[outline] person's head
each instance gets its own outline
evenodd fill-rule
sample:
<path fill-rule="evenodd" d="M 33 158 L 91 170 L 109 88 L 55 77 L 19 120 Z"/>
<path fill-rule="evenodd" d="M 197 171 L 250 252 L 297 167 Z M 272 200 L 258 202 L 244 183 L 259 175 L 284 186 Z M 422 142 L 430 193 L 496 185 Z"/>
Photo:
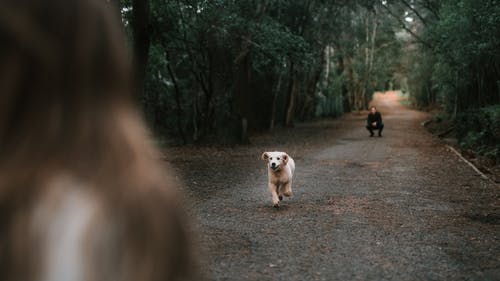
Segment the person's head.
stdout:
<path fill-rule="evenodd" d="M 54 0 L 49 2 L 41 0 L 26 1 L 3 0 L 0 9 L 0 208 L 0 248 L 2 252 L 0 259 L 0 272 L 5 273 L 5 264 L 9 262 L 10 279 L 27 280 L 12 273 L 32 270 L 33 264 L 26 261 L 33 258 L 36 249 L 29 249 L 30 229 L 29 217 L 36 202 L 49 191 L 52 178 L 68 174 L 85 183 L 85 190 L 93 194 L 106 217 L 116 218 L 122 225 L 123 252 L 134 266 L 127 269 L 134 280 L 166 280 L 186 269 L 189 254 L 182 251 L 188 248 L 184 229 L 171 191 L 176 185 L 169 172 L 160 164 L 156 150 L 152 147 L 146 130 L 134 104 L 131 91 L 131 64 L 115 8 L 103 0 Z"/>
<path fill-rule="evenodd" d="M 373 107 L 370 107 L 370 112 L 371 114 L 375 114 L 377 111 L 376 107 L 375 106 L 371 106 Z"/>

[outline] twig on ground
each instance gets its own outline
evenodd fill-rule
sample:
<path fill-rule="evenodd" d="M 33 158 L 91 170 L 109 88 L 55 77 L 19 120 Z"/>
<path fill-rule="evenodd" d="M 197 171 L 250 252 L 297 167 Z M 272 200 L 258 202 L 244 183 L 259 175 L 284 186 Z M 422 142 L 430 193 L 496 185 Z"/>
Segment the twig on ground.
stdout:
<path fill-rule="evenodd" d="M 421 123 L 421 126 L 425 127 L 430 123 L 433 121 L 429 119 L 430 120 L 426 120 Z"/>
<path fill-rule="evenodd" d="M 493 180 L 487 176 L 482 172 L 474 165 L 462 156 L 460 152 L 459 152 L 451 146 L 447 145 L 445 146 L 450 149 L 453 152 L 463 161 L 471 167 L 472 167 L 474 171 L 479 174 L 482 178 L 490 181 L 494 183 L 495 183 L 494 180 Z"/>

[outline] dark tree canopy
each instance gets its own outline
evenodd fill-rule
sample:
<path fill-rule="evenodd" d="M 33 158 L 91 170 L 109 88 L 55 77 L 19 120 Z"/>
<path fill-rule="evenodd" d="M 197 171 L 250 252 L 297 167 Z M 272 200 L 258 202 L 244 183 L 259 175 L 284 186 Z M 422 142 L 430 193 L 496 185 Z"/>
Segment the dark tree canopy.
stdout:
<path fill-rule="evenodd" d="M 222 0 L 128 0 L 121 2 L 125 26 L 131 35 L 138 66 L 138 79 L 143 91 L 140 97 L 148 121 L 157 135 L 184 142 L 213 141 L 229 143 L 246 141 L 248 134 L 256 131 L 269 130 L 277 126 L 291 126 L 295 122 L 321 117 L 338 116 L 345 112 L 365 110 L 374 91 L 401 89 L 418 107 L 441 106 L 454 118 L 462 112 L 499 103 L 500 39 L 500 5 L 494 0 L 477 1 L 469 0 L 367 0 L 345 1 L 305 0 L 248 0 L 244 1 Z"/>

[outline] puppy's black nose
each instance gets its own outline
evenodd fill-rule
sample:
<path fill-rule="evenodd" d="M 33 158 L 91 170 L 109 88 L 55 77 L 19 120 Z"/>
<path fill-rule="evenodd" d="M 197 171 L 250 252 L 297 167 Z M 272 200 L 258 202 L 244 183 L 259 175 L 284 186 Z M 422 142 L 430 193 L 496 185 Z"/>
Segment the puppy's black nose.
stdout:
<path fill-rule="evenodd" d="M 277 165 L 275 163 L 271 163 L 271 167 L 275 167 Z"/>

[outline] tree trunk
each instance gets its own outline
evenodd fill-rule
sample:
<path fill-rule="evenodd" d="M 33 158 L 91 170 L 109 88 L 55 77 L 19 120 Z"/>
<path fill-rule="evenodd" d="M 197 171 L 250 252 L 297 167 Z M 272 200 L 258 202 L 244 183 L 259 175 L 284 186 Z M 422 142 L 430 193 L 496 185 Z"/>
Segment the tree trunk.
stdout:
<path fill-rule="evenodd" d="M 280 72 L 278 76 L 278 79 L 276 87 L 273 94 L 272 109 L 270 123 L 269 129 L 272 130 L 274 129 L 275 122 L 276 116 L 276 105 L 278 96 L 281 89 L 282 78 L 283 74 Z"/>
<path fill-rule="evenodd" d="M 373 66 L 374 55 L 375 49 L 375 41 L 377 32 L 377 28 L 378 24 L 376 18 L 376 13 L 374 16 L 372 27 L 371 39 L 370 54 L 368 64 L 368 69 L 366 82 L 365 87 L 365 91 L 367 91 L 372 89 L 371 85 L 371 81 Z M 366 108 L 368 107 L 369 101 L 365 96 L 364 104 Z"/>
<path fill-rule="evenodd" d="M 133 34 L 134 57 L 135 77 L 135 87 L 137 98 L 141 97 L 143 95 L 144 91 L 146 72 L 148 61 L 150 43 L 149 30 L 148 26 L 149 24 L 149 0 L 132 0 L 132 10 L 133 14 L 131 23 Z"/>
<path fill-rule="evenodd" d="M 365 108 L 366 101 L 367 99 L 366 95 L 369 76 L 369 47 L 370 35 L 369 28 L 370 20 L 369 12 L 367 12 L 365 16 L 366 17 L 365 26 L 365 40 L 364 55 L 365 53 L 364 62 L 364 70 L 362 73 L 362 79 L 363 81 L 359 83 L 361 88 L 360 93 L 358 99 L 357 110 L 358 112 L 363 109 Z"/>
<path fill-rule="evenodd" d="M 174 86 L 174 87 L 177 117 L 177 122 L 178 132 L 181 137 L 183 141 L 183 144 L 186 144 L 187 140 L 184 134 L 182 123 L 183 117 L 183 111 L 181 103 L 181 97 L 182 95 L 175 76 L 170 64 L 170 61 L 167 53 L 166 58 L 168 62 L 167 65 L 167 69 L 171 79 Z"/>
<path fill-rule="evenodd" d="M 459 90 L 457 86 L 455 86 L 455 94 L 454 107 L 452 119 L 455 120 L 456 120 L 457 115 L 458 111 L 458 96 L 459 98 L 458 90 Z M 455 79 L 456 79 L 455 85 L 458 85 L 459 76 L 457 72 L 456 75 Z"/>
<path fill-rule="evenodd" d="M 194 142 L 197 142 L 199 138 L 200 134 L 199 132 L 198 119 L 199 116 L 198 111 L 198 93 L 196 93 L 194 98 L 193 101 L 193 114 L 192 118 L 193 120 L 193 134 L 192 138 Z"/>
<path fill-rule="evenodd" d="M 342 105 L 343 112 L 351 112 L 351 107 L 349 93 L 345 80 L 346 79 L 343 79 L 341 88 L 342 94 Z M 339 76 L 344 75 L 345 70 L 344 61 L 344 57 L 340 54 L 337 59 L 338 66 L 337 69 L 337 75 Z"/>
<path fill-rule="evenodd" d="M 248 127 L 250 122 L 254 121 L 251 117 L 252 113 L 251 100 L 251 94 L 250 83 L 252 75 L 251 74 L 251 62 L 249 56 L 245 54 L 238 63 L 234 65 L 235 80 L 234 85 L 234 101 L 232 110 L 234 118 L 234 124 L 238 126 L 234 129 L 235 136 L 239 135 L 239 141 L 243 143 L 248 143 Z"/>
<path fill-rule="evenodd" d="M 333 48 L 329 45 L 327 45 L 325 49 L 324 55 L 325 71 L 324 79 L 323 88 L 327 89 L 329 85 L 330 79 L 329 80 L 330 72 L 330 59 L 333 55 L 334 54 L 330 54 L 330 49 Z"/>
<path fill-rule="evenodd" d="M 294 64 L 292 61 L 290 65 L 289 79 L 289 83 L 288 87 L 286 108 L 285 121 L 285 126 L 289 126 L 293 125 L 293 114 L 295 95 L 295 86 L 296 88 L 295 81 L 294 68 Z"/>

